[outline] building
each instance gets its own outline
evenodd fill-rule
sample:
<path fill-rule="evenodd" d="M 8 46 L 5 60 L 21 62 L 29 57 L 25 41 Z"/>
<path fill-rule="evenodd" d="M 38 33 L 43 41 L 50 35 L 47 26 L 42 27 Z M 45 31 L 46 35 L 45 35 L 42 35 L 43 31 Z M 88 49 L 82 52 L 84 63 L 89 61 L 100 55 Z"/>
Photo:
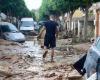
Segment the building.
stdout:
<path fill-rule="evenodd" d="M 100 36 L 100 2 L 96 2 L 98 3 L 93 4 L 91 8 L 90 9 L 91 12 L 92 10 L 95 16 L 94 25 L 95 23 L 95 37 L 96 37 Z"/>
<path fill-rule="evenodd" d="M 66 17 L 66 26 L 68 31 L 72 31 L 72 32 L 75 36 L 79 38 L 83 36 L 84 34 L 84 25 L 85 19 L 85 15 L 83 11 L 79 9 L 77 9 L 74 13 L 72 17 L 72 19 L 70 22 L 69 15 L 64 16 Z M 89 35 L 86 35 L 90 38 L 94 36 L 94 31 L 95 27 L 94 24 L 95 16 L 93 14 L 89 14 L 88 21 L 88 23 L 87 27 L 88 33 L 87 34 Z M 70 24 L 71 22 L 71 26 Z"/>

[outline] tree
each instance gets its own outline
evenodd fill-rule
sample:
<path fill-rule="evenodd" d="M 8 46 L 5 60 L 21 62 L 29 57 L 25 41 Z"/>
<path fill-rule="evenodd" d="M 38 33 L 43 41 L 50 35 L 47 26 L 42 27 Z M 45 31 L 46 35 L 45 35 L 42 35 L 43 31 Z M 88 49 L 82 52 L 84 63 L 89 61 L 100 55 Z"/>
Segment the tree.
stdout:
<path fill-rule="evenodd" d="M 31 12 L 31 18 L 32 16 L 35 21 L 36 19 L 35 11 L 33 9 Z"/>
<path fill-rule="evenodd" d="M 85 17 L 84 26 L 84 30 L 83 39 L 85 42 L 88 38 L 87 36 L 88 32 L 87 34 L 88 21 L 88 11 L 92 4 L 96 2 L 99 2 L 100 0 L 79 0 L 80 2 L 81 3 L 79 7 L 85 12 Z"/>
<path fill-rule="evenodd" d="M 62 18 L 62 22 L 61 20 L 62 24 L 63 25 L 59 27 L 62 27 L 63 30 L 64 23 L 65 23 L 64 18 L 65 13 L 68 13 L 70 16 L 70 29 L 71 31 L 71 26 L 73 26 L 71 24 L 72 20 L 72 16 L 74 12 L 78 7 L 79 9 L 80 3 L 80 1 L 78 0 L 43 0 L 42 7 L 41 5 L 40 12 L 40 18 L 42 16 L 43 18 L 45 14 L 53 13 L 54 14 L 58 16 L 58 18 L 61 14 Z M 65 30 L 67 29 L 64 29 Z M 68 31 L 66 31 L 66 32 L 67 32 Z M 70 31 L 69 31 L 69 32 L 70 32 Z"/>
<path fill-rule="evenodd" d="M 42 5 L 40 9 L 40 16 L 41 18 L 44 14 L 48 14 L 53 13 L 57 15 L 64 15 L 67 11 L 70 15 L 71 13 L 71 17 L 72 16 L 75 10 L 79 7 L 80 3 L 80 1 L 76 0 L 43 0 Z"/>
<path fill-rule="evenodd" d="M 63 14 L 68 13 L 70 16 L 70 29 L 72 25 L 71 24 L 72 20 L 72 16 L 75 10 L 79 8 L 81 8 L 85 13 L 85 17 L 84 28 L 84 32 L 83 39 L 86 40 L 87 38 L 87 31 L 88 17 L 88 10 L 91 6 L 93 3 L 98 2 L 100 1 L 100 0 L 43 0 L 42 7 L 41 5 L 40 12 L 40 17 L 42 17 L 46 14 L 48 14 L 52 12 L 55 13 L 59 13 L 61 15 L 65 15 Z"/>
<path fill-rule="evenodd" d="M 9 16 L 13 16 L 18 18 L 19 16 L 19 18 L 27 16 L 32 16 L 31 13 L 27 8 L 25 4 L 24 0 L 0 0 L 0 10 Z"/>

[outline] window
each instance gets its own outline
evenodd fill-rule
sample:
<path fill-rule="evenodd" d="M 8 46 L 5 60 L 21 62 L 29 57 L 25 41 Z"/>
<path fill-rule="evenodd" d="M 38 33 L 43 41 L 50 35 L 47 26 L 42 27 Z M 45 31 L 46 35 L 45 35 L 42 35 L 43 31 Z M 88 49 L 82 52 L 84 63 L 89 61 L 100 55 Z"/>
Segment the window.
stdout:
<path fill-rule="evenodd" d="M 1 31 L 4 32 L 9 32 L 18 31 L 16 27 L 11 24 L 7 25 L 1 25 Z"/>
<path fill-rule="evenodd" d="M 7 25 L 2 25 L 1 28 L 2 32 L 10 32 L 11 31 Z"/>
<path fill-rule="evenodd" d="M 21 26 L 27 27 L 34 26 L 34 22 L 32 21 L 22 21 L 21 24 Z"/>

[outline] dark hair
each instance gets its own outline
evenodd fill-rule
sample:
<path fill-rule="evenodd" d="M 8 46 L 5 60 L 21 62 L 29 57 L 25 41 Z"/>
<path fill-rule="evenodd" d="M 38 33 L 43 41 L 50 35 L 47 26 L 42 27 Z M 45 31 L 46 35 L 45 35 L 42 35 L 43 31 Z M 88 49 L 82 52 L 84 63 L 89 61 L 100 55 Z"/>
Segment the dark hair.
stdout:
<path fill-rule="evenodd" d="M 49 15 L 46 15 L 44 16 L 46 20 L 49 20 Z"/>

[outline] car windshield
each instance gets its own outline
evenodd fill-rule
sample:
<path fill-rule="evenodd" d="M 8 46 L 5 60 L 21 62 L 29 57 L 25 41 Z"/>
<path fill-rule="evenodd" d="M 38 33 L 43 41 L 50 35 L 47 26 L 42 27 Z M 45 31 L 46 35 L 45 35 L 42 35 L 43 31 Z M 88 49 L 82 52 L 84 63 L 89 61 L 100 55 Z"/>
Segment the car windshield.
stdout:
<path fill-rule="evenodd" d="M 11 24 L 7 24 L 9 25 L 0 25 L 1 27 L 2 32 L 17 32 L 18 31 L 17 28 L 13 25 Z"/>
<path fill-rule="evenodd" d="M 34 25 L 33 21 L 22 21 L 21 26 L 28 27 L 33 26 Z"/>

